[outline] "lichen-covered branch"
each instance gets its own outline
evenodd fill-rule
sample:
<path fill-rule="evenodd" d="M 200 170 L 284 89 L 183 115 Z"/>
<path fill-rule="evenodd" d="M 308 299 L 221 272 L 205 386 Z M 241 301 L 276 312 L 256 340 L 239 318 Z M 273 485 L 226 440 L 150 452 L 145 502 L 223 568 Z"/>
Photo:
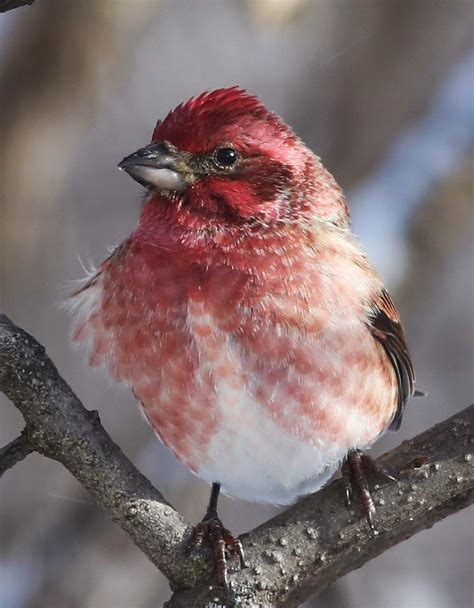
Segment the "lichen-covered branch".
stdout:
<path fill-rule="evenodd" d="M 293 607 L 345 574 L 361 566 L 387 549 L 472 503 L 474 499 L 474 477 L 472 463 L 474 405 L 398 447 L 381 458 L 384 465 L 399 474 L 399 481 L 375 486 L 374 495 L 377 508 L 377 534 L 369 530 L 356 505 L 350 511 L 344 506 L 341 482 L 337 480 L 318 493 L 305 499 L 242 538 L 249 567 L 241 572 L 236 568 L 231 577 L 232 590 L 228 602 L 229 606 Z M 212 585 L 209 555 L 206 549 L 191 558 L 185 555 L 184 547 L 190 531 L 187 523 L 123 454 L 103 428 L 97 413 L 86 410 L 59 374 L 55 366 L 35 339 L 0 314 L 0 388 L 22 413 L 26 423 L 25 440 L 28 447 L 60 462 L 86 487 L 97 501 L 168 578 L 176 592 L 168 603 L 169 608 L 214 608 L 223 601 L 220 590 Z"/>

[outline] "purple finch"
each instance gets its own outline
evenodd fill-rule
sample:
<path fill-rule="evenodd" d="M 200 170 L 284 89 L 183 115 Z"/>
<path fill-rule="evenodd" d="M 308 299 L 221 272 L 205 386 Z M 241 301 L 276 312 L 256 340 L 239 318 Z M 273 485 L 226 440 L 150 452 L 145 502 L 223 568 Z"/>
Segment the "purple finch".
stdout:
<path fill-rule="evenodd" d="M 163 443 L 196 475 L 214 485 L 207 516 L 197 528 L 193 542 L 198 545 L 207 534 L 214 543 L 219 581 L 228 586 L 223 546 L 228 545 L 242 557 L 240 545 L 221 524 L 216 512 L 219 489 L 235 497 L 285 505 L 321 487 L 345 458 L 346 478 L 353 468 L 359 481 L 368 462 L 358 451 L 370 446 L 384 431 L 399 427 L 406 401 L 414 392 L 414 374 L 398 313 L 382 283 L 350 231 L 348 210 L 342 190 L 320 161 L 279 117 L 269 111 L 258 99 L 235 87 L 205 93 L 180 105 L 157 124 L 150 144 L 124 159 L 119 166 L 149 191 L 137 227 L 73 296 L 76 316 L 74 339 L 88 347 L 92 366 L 105 366 L 114 377 L 130 386 L 148 421 Z M 374 508 L 367 489 L 363 487 L 366 511 L 370 520 Z"/>

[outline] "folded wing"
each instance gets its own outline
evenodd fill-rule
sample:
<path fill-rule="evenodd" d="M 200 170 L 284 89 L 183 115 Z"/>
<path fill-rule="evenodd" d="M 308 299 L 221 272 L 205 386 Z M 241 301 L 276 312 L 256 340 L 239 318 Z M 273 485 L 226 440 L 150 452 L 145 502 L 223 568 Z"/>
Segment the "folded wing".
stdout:
<path fill-rule="evenodd" d="M 398 385 L 398 404 L 396 412 L 390 426 L 390 430 L 399 430 L 401 423 L 405 406 L 408 399 L 415 394 L 415 374 L 399 315 L 388 293 L 384 289 L 374 300 L 369 320 L 369 327 L 372 334 L 383 346 L 387 355 L 391 361 L 395 371 Z"/>

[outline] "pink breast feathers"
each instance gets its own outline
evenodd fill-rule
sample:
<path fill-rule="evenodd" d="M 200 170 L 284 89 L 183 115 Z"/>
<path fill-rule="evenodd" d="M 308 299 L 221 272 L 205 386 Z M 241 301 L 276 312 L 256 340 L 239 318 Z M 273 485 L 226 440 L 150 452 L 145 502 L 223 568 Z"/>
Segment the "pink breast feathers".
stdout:
<path fill-rule="evenodd" d="M 347 314 L 344 318 L 333 319 L 330 296 L 322 294 L 326 282 L 314 273 L 315 284 L 309 285 L 308 267 L 298 262 L 284 280 L 276 275 L 269 256 L 265 287 L 255 274 L 239 271 L 237 259 L 233 265 L 199 266 L 142 243 L 129 241 L 115 252 L 74 297 L 73 305 L 77 312 L 73 340 L 87 347 L 91 366 L 106 367 L 113 377 L 130 386 L 148 421 L 161 439 L 190 470 L 210 481 L 220 481 L 227 492 L 245 497 L 280 502 L 295 498 L 306 478 L 317 478 L 339 462 L 350 447 L 370 445 L 389 422 L 394 403 L 387 403 L 387 385 L 393 384 L 393 373 L 381 347 L 374 341 L 364 324 Z M 252 469 L 257 472 L 255 481 L 250 481 Z"/>

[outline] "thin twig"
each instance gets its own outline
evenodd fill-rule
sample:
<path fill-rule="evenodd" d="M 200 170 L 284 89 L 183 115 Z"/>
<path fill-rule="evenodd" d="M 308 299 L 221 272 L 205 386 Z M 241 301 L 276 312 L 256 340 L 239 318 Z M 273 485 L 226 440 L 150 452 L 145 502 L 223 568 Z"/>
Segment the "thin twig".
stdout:
<path fill-rule="evenodd" d="M 0 449 L 0 478 L 9 469 L 29 455 L 34 449 L 29 442 L 25 430 L 19 436 L 7 445 Z"/>
<path fill-rule="evenodd" d="M 28 5 L 32 5 L 35 0 L 0 0 L 0 13 L 5 12 L 21 7 Z"/>

